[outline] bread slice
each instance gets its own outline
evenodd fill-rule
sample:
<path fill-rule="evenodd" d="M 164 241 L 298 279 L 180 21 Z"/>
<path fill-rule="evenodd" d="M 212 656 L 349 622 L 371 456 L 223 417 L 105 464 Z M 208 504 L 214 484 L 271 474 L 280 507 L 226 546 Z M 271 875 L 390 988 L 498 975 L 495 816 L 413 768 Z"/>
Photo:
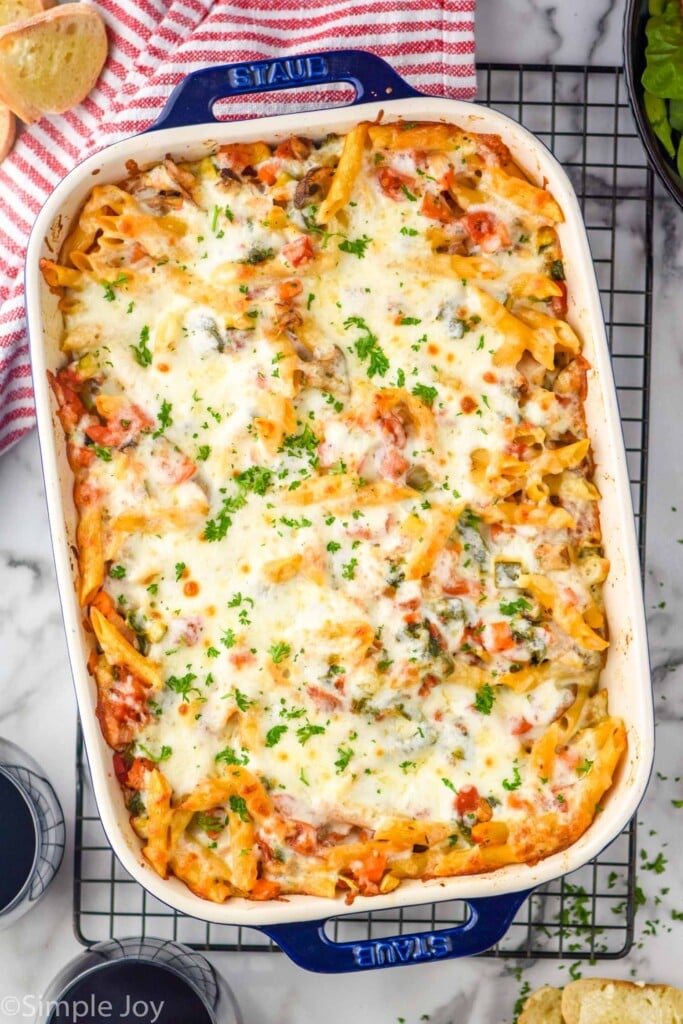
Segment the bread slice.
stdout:
<path fill-rule="evenodd" d="M 563 1020 L 561 1010 L 562 990 L 548 986 L 544 986 L 536 991 L 528 998 L 518 1019 L 518 1024 L 563 1024 Z"/>
<path fill-rule="evenodd" d="M 567 985 L 563 990 L 561 1002 L 561 1011 L 566 1024 L 681 1024 L 683 1020 L 683 991 L 666 985 L 645 985 L 624 981 L 612 981 L 601 979 L 581 979 Z"/>
<path fill-rule="evenodd" d="M 0 0 L 0 28 L 19 21 L 24 21 L 36 15 L 41 13 L 49 7 L 53 6 L 54 0 L 51 2 L 43 2 L 43 0 Z"/>
<path fill-rule="evenodd" d="M 107 53 L 107 40 L 104 22 L 95 9 L 84 3 L 67 3 L 37 15 L 22 23 L 7 26 L 0 30 L 0 100 L 26 123 L 32 123 L 46 113 L 62 113 L 81 102 L 92 89 L 102 69 Z"/>
<path fill-rule="evenodd" d="M 4 104 L 0 103 L 0 161 L 1 163 L 8 154 L 14 144 L 16 124 L 14 114 Z"/>

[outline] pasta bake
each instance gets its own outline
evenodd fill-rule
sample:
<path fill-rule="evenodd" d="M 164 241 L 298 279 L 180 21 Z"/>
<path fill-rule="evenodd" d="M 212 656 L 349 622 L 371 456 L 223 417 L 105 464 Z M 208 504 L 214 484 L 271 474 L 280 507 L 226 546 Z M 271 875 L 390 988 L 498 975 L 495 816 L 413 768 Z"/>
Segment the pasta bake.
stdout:
<path fill-rule="evenodd" d="M 598 813 L 626 744 L 623 722 L 609 714 L 599 677 L 608 644 L 601 589 L 609 568 L 601 546 L 599 503 L 584 412 L 588 366 L 567 316 L 567 284 L 558 233 L 563 214 L 551 193 L 527 180 L 498 136 L 468 133 L 450 123 L 360 123 L 345 135 L 223 145 L 196 163 L 129 164 L 125 181 L 94 186 L 57 261 L 42 260 L 43 278 L 60 297 L 65 365 L 50 378 L 74 476 L 79 599 L 94 640 L 89 666 L 97 688 L 97 713 L 144 855 L 161 876 L 175 875 L 207 900 L 282 898 L 291 893 L 353 897 L 391 892 L 403 881 L 484 872 L 512 863 L 533 863 L 575 842 Z"/>

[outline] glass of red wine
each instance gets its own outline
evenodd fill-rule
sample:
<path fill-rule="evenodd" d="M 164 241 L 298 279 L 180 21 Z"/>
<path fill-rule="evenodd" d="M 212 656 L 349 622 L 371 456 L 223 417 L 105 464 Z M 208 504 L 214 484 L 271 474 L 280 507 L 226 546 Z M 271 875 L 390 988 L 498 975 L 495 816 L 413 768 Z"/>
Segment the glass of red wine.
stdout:
<path fill-rule="evenodd" d="M 61 864 L 65 842 L 65 828 L 63 814 L 58 798 L 40 766 L 25 751 L 0 736 L 0 930 L 7 927 L 30 909 L 43 895 Z"/>
<path fill-rule="evenodd" d="M 231 991 L 223 978 L 203 956 L 178 943 L 154 938 L 128 938 L 106 941 L 93 946 L 68 964 L 53 981 L 41 1002 L 35 1024 L 59 1024 L 76 1021 L 80 1024 L 184 1024 L 242 1024 L 242 1018 Z"/>

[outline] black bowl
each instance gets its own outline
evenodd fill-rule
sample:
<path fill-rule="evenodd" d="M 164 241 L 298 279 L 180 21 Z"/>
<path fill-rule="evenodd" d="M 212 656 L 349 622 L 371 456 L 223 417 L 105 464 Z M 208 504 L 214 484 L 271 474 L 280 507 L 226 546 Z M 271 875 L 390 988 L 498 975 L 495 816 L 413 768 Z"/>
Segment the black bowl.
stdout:
<path fill-rule="evenodd" d="M 644 90 L 641 81 L 645 65 L 645 50 L 647 43 L 645 28 L 648 17 L 648 0 L 627 0 L 625 12 L 623 37 L 625 74 L 630 101 L 638 131 L 653 167 L 665 187 L 679 205 L 683 209 L 683 178 L 677 173 L 674 162 L 668 155 L 657 138 L 645 113 L 643 97 Z"/>

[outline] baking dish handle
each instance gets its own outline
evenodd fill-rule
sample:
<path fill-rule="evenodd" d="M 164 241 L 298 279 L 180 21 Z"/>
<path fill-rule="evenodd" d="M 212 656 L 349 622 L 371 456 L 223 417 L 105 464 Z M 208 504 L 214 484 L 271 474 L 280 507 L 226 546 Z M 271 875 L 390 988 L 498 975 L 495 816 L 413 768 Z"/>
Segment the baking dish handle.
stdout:
<path fill-rule="evenodd" d="M 347 82 L 355 88 L 355 97 L 349 105 L 372 101 L 421 96 L 381 58 L 370 52 L 358 50 L 337 50 L 266 60 L 213 66 L 190 73 L 175 87 L 158 119 L 147 131 L 206 123 L 219 120 L 213 115 L 213 106 L 218 100 L 226 97 L 318 85 Z"/>
<path fill-rule="evenodd" d="M 519 908 L 533 890 L 503 895 L 466 900 L 471 915 L 464 923 L 441 930 L 347 942 L 332 941 L 325 933 L 326 920 L 260 927 L 299 967 L 321 973 L 343 973 L 457 958 L 477 954 L 491 947 L 504 936 Z"/>

